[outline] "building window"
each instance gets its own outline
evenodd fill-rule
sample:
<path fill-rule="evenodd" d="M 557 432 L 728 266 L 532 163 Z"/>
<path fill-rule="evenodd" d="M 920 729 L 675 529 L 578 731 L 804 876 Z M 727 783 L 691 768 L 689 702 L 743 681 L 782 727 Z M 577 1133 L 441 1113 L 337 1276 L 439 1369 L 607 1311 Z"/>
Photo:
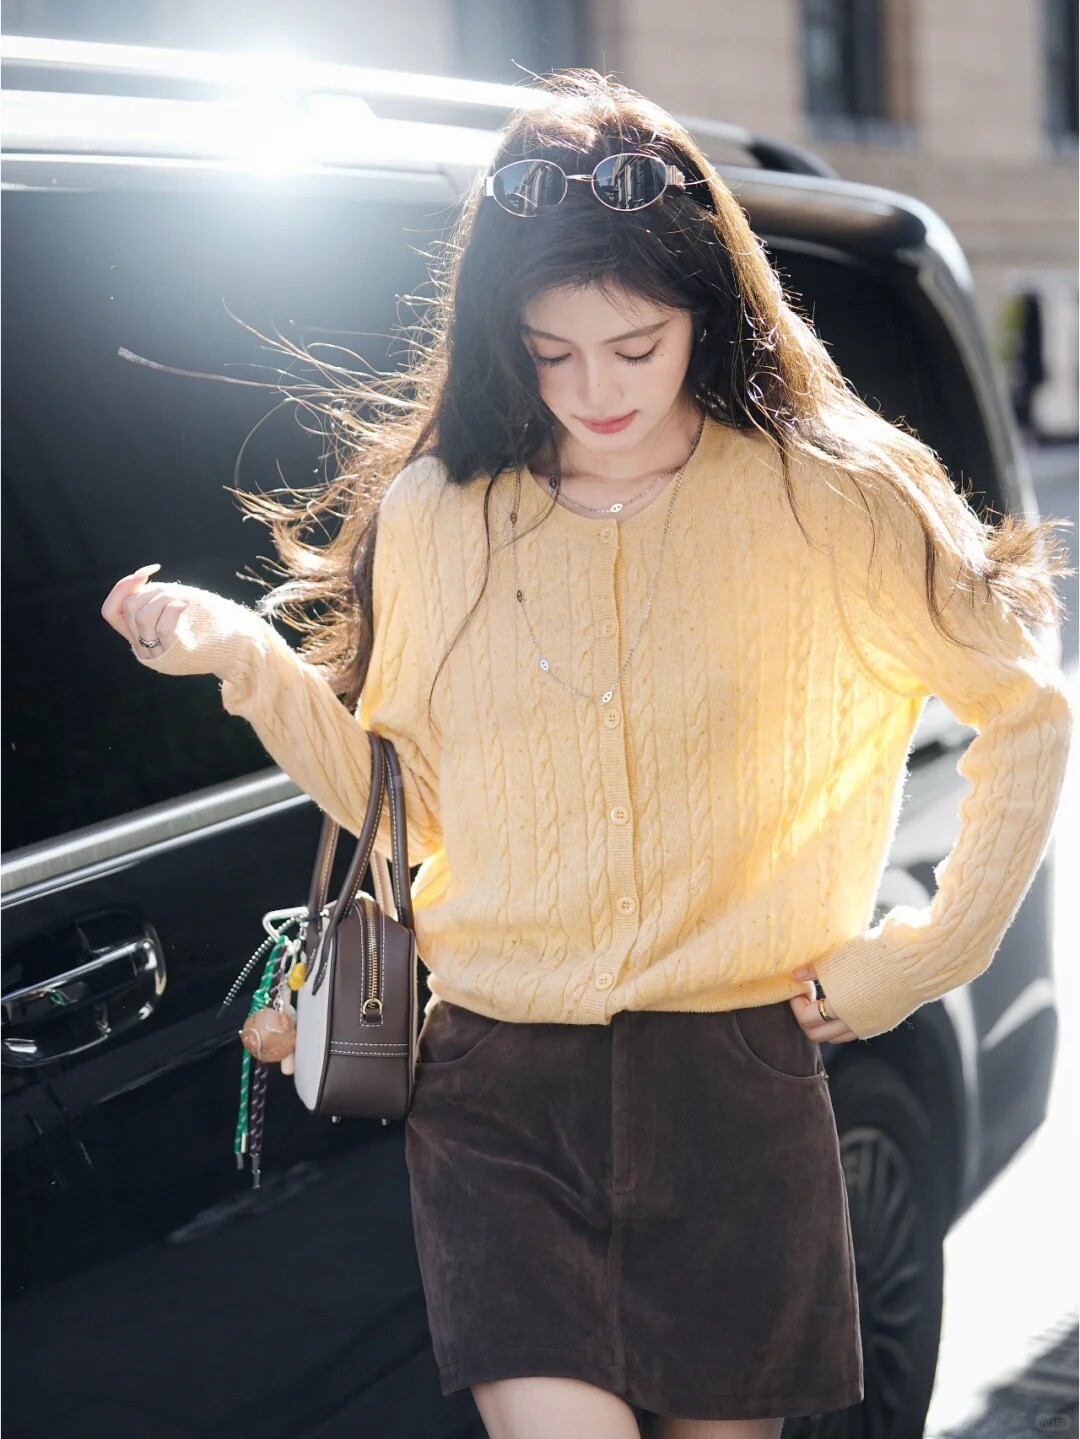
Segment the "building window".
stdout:
<path fill-rule="evenodd" d="M 886 6 L 882 0 L 802 0 L 802 35 L 804 103 L 807 127 L 816 138 L 896 144 L 910 139 L 912 128 L 901 119 L 893 95 L 900 90 L 902 77 L 889 71 L 899 63 L 900 53 L 889 54 L 889 31 L 898 9 L 895 5 Z"/>
<path fill-rule="evenodd" d="M 1076 147 L 1078 128 L 1078 20 L 1076 0 L 1043 0 L 1043 48 L 1046 79 L 1044 90 L 1044 128 L 1051 139 L 1068 147 Z"/>
<path fill-rule="evenodd" d="M 474 78 L 513 84 L 528 82 L 528 72 L 541 74 L 551 69 L 586 64 L 589 47 L 589 7 L 574 0 L 456 0 L 455 9 L 459 50 L 458 73 Z"/>
<path fill-rule="evenodd" d="M 807 108 L 811 114 L 856 116 L 883 116 L 883 77 L 880 5 L 878 0 L 804 0 L 804 54 Z"/>

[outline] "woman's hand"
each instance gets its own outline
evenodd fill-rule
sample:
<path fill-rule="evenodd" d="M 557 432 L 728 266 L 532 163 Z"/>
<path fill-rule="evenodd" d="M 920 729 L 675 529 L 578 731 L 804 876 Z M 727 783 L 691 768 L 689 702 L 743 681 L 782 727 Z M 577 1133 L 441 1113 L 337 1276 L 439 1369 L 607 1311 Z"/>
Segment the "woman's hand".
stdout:
<path fill-rule="evenodd" d="M 157 563 L 143 566 L 116 582 L 101 608 L 102 617 L 134 648 L 138 645 L 140 657 L 152 660 L 163 654 L 175 640 L 177 621 L 189 602 L 188 586 L 148 583 L 149 576 L 161 567 Z M 156 640 L 160 643 L 154 646 L 139 645 L 140 638 L 147 641 Z"/>
<path fill-rule="evenodd" d="M 859 1038 L 839 1017 L 828 1021 L 823 1020 L 815 997 L 794 996 L 789 1001 L 796 1018 L 809 1037 L 816 1042 L 844 1043 Z M 818 979 L 813 965 L 807 964 L 799 967 L 792 972 L 795 978 L 810 981 Z M 831 1014 L 833 1010 L 825 994 L 825 1008 Z"/>

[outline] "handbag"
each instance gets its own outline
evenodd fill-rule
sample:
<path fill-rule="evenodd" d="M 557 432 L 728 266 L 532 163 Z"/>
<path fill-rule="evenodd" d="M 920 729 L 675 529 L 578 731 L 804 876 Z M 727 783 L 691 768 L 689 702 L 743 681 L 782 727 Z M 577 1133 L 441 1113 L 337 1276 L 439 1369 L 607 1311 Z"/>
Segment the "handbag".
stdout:
<path fill-rule="evenodd" d="M 394 747 L 382 737 L 366 730 L 372 749 L 372 780 L 367 811 L 356 849 L 337 901 L 328 914 L 324 907 L 340 826 L 328 816 L 324 817 L 308 904 L 309 933 L 316 932 L 315 951 L 297 995 L 294 1085 L 302 1102 L 313 1114 L 383 1119 L 383 1123 L 406 1117 L 413 1098 L 418 1042 L 417 950 L 410 889 L 402 778 Z M 384 854 L 372 849 L 383 809 L 385 791 L 389 797 L 393 860 L 392 877 Z M 370 862 L 377 898 L 358 888 Z"/>
<path fill-rule="evenodd" d="M 239 1112 L 232 1146 L 240 1169 L 250 1155 L 254 1188 L 259 1188 L 268 1071 L 273 1062 L 291 1063 L 295 1090 L 308 1111 L 339 1121 L 343 1117 L 380 1118 L 383 1124 L 406 1117 L 413 1099 L 418 1051 L 418 957 L 409 878 L 404 793 L 399 762 L 391 742 L 366 730 L 372 753 L 372 776 L 366 814 L 353 856 L 336 903 L 326 903 L 340 825 L 324 813 L 307 907 L 271 911 L 262 918 L 267 937 L 234 983 L 218 1014 L 233 1000 L 268 945 L 273 945 L 240 1035 L 245 1048 L 241 1074 Z M 386 801 L 389 805 L 393 869 L 374 843 Z M 375 896 L 359 888 L 370 863 Z M 291 938 L 284 932 L 295 923 L 299 932 Z"/>

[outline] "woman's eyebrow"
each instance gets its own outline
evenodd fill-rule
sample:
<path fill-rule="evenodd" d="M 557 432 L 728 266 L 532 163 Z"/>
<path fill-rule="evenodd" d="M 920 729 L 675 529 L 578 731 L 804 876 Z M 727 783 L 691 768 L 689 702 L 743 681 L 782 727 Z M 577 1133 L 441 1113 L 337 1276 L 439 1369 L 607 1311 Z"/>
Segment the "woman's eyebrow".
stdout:
<path fill-rule="evenodd" d="M 632 330 L 608 339 L 601 343 L 609 344 L 654 333 L 669 322 L 665 319 L 651 325 Z M 564 338 L 522 323 L 521 329 L 532 335 L 563 343 L 573 343 Z"/>

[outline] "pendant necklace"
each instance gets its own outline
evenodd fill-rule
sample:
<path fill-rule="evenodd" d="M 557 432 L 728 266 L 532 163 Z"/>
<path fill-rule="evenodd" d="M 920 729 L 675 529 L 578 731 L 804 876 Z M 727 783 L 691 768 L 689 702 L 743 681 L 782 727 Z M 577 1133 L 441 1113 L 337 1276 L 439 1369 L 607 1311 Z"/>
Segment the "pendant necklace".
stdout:
<path fill-rule="evenodd" d="M 655 488 L 661 480 L 674 473 L 674 468 L 663 472 L 654 477 L 646 487 L 628 501 L 618 502 L 606 507 L 598 508 L 587 506 L 569 496 L 565 496 L 566 502 L 591 514 L 602 515 L 616 514 L 628 505 L 633 504 Z M 548 482 L 549 492 L 554 496 L 557 489 L 556 477 L 553 473 Z"/>
<path fill-rule="evenodd" d="M 641 619 L 637 635 L 611 687 L 598 697 L 587 693 L 563 680 L 551 671 L 549 662 L 543 654 L 526 608 L 520 581 L 516 537 L 517 508 L 512 509 L 509 516 L 512 532 L 511 546 L 514 568 L 516 598 L 519 603 L 530 634 L 540 669 L 570 692 L 599 706 L 610 702 L 635 652 L 645 627 L 652 605 L 675 501 L 686 466 L 698 449 L 706 415 L 702 412 L 694 444 L 689 455 L 677 472 L 668 506 L 655 569 L 649 588 L 648 598 Z M 517 496 L 520 503 L 521 487 L 521 470 L 517 478 Z M 549 487 L 554 488 L 556 483 L 554 458 L 553 469 Z M 600 514 L 611 514 L 611 510 L 594 511 Z"/>

